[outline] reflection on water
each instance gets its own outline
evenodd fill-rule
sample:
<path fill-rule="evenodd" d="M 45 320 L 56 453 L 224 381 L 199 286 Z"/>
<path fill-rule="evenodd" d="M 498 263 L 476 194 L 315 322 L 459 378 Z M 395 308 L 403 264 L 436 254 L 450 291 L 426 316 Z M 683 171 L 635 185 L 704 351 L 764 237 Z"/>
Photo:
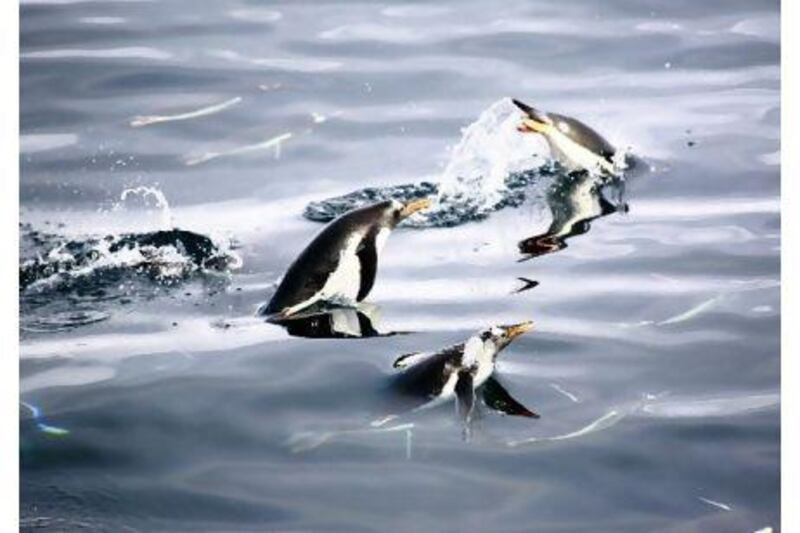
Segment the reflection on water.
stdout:
<path fill-rule="evenodd" d="M 398 332 L 379 332 L 381 309 L 376 305 L 363 302 L 353 307 L 338 307 L 330 304 L 318 305 L 288 317 L 272 317 L 267 320 L 272 323 L 284 327 L 288 334 L 295 337 L 318 338 L 350 338 L 373 337 L 394 335 Z"/>
<path fill-rule="evenodd" d="M 539 285 L 539 282 L 525 277 L 519 277 L 516 279 L 522 283 L 518 288 L 513 291 L 513 293 L 521 293 L 527 291 L 536 287 Z"/>
<path fill-rule="evenodd" d="M 557 176 L 546 194 L 546 202 L 553 218 L 546 232 L 524 239 L 518 243 L 519 251 L 528 259 L 560 251 L 567 247 L 567 240 L 590 231 L 592 221 L 616 212 L 627 212 L 628 206 L 623 199 L 625 182 L 623 178 L 609 177 L 583 171 L 579 171 Z"/>

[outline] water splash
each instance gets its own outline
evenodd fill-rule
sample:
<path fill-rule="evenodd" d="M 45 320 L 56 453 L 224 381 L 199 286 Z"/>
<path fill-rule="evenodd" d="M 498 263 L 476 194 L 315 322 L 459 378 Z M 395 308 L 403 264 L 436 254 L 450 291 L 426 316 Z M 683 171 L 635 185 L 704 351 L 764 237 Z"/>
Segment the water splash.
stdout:
<path fill-rule="evenodd" d="M 36 333 L 55 332 L 105 321 L 122 305 L 153 298 L 191 280 L 198 280 L 204 288 L 201 292 L 216 293 L 222 284 L 228 283 L 230 272 L 241 267 L 242 261 L 232 240 L 214 237 L 175 227 L 173 213 L 165 194 L 157 187 L 139 186 L 123 190 L 114 205 L 98 211 L 99 218 L 88 224 L 81 220 L 68 224 L 60 223 L 56 225 L 45 219 L 46 231 L 29 223 L 20 224 L 20 264 L 19 268 L 20 328 L 23 332 Z"/>
<path fill-rule="evenodd" d="M 496 102 L 481 114 L 478 119 L 463 130 L 459 143 L 451 150 L 450 159 L 440 179 L 438 200 L 440 204 L 454 201 L 475 205 L 480 209 L 489 209 L 501 202 L 508 189 L 506 179 L 510 174 L 539 167 L 546 161 L 542 158 L 534 155 L 540 145 L 534 136 L 520 135 L 516 128 L 519 121 L 519 112 L 510 99 L 505 98 Z"/>
<path fill-rule="evenodd" d="M 110 213 L 117 216 L 122 212 L 142 214 L 151 219 L 139 221 L 146 223 L 151 222 L 150 226 L 156 229 L 167 229 L 172 228 L 174 223 L 173 216 L 169 203 L 164 193 L 158 187 L 144 186 L 140 186 L 122 190 L 119 201 L 112 206 Z"/>
<path fill-rule="evenodd" d="M 310 220 L 326 222 L 350 210 L 383 200 L 393 199 L 404 202 L 424 197 L 434 200 L 432 206 L 404 220 L 401 225 L 408 227 L 449 227 L 487 218 L 491 213 L 507 207 L 519 207 L 531 196 L 543 197 L 545 189 L 554 179 L 586 175 L 599 186 L 612 181 L 623 182 L 630 169 L 637 172 L 644 170 L 644 162 L 631 154 L 629 148 L 617 149 L 612 162 L 613 176 L 600 172 L 571 173 L 551 157 L 545 142 L 539 135 L 520 135 L 517 129 L 521 114 L 510 98 L 502 98 L 486 109 L 475 122 L 463 129 L 460 141 L 451 149 L 448 162 L 438 179 L 379 188 L 366 188 L 343 195 L 307 204 L 303 215 Z M 623 198 L 618 198 L 620 206 Z"/>
<path fill-rule="evenodd" d="M 214 293 L 220 284 L 227 283 L 230 272 L 241 266 L 241 259 L 232 249 L 231 243 L 217 242 L 204 235 L 179 229 L 66 239 L 61 235 L 43 233 L 28 228 L 23 231 L 22 238 L 28 257 L 22 260 L 19 270 L 20 296 L 20 330 L 32 334 L 57 332 L 106 321 L 122 306 L 162 295 L 192 279 L 202 282 L 203 292 Z"/>
<path fill-rule="evenodd" d="M 114 235 L 66 240 L 55 234 L 46 234 L 32 230 L 23 235 L 23 239 L 35 239 L 35 256 L 24 260 L 20 267 L 20 290 L 31 292 L 66 291 L 87 285 L 98 289 L 108 283 L 118 283 L 121 279 L 134 275 L 145 275 L 156 282 L 167 284 L 183 279 L 196 272 L 205 271 L 224 271 L 237 268 L 241 265 L 241 259 L 224 243 L 215 243 L 210 237 L 184 230 L 173 229 L 151 232 Z"/>
<path fill-rule="evenodd" d="M 414 215 L 402 223 L 408 227 L 448 227 L 484 219 L 497 210 L 521 205 L 527 198 L 529 185 L 548 182 L 550 178 L 564 171 L 558 164 L 537 153 L 546 151 L 546 147 L 537 136 L 519 134 L 516 129 L 520 114 L 508 97 L 494 103 L 480 115 L 478 119 L 463 130 L 461 140 L 451 149 L 449 160 L 439 179 L 380 188 L 367 188 L 344 195 L 308 204 L 304 212 L 305 217 L 313 221 L 327 222 L 349 210 L 382 200 L 395 199 L 403 202 L 423 197 L 433 197 L 434 203 L 430 208 Z"/>

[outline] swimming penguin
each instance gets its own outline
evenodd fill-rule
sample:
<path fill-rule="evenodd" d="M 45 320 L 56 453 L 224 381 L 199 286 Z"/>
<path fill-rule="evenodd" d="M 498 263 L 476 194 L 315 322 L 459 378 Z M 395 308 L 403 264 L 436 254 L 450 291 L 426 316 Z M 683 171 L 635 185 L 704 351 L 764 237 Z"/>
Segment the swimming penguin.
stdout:
<path fill-rule="evenodd" d="M 339 217 L 326 226 L 301 253 L 289 268 L 268 304 L 261 309 L 260 314 L 289 316 L 318 302 L 330 302 L 347 305 L 351 305 L 364 299 L 373 287 L 378 265 L 379 255 L 389 235 L 399 222 L 413 214 L 431 205 L 431 200 L 423 198 L 403 204 L 395 200 L 390 200 L 353 210 Z"/>
<path fill-rule="evenodd" d="M 533 108 L 517 100 L 511 100 L 525 115 L 517 130 L 525 133 L 539 133 L 545 138 L 554 157 L 570 172 L 585 170 L 585 171 L 615 175 L 619 173 L 615 167 L 614 158 L 616 150 L 609 142 L 593 129 L 574 118 L 554 113 L 546 113 Z"/>
<path fill-rule="evenodd" d="M 466 421 L 470 421 L 475 405 L 476 390 L 481 390 L 484 405 L 507 414 L 535 418 L 539 417 L 510 396 L 493 376 L 497 355 L 516 338 L 533 328 L 533 322 L 527 321 L 515 325 L 493 326 L 478 332 L 464 343 L 453 346 L 434 354 L 414 353 L 401 356 L 394 363 L 394 368 L 403 370 L 393 381 L 392 386 L 396 393 L 424 402 L 417 409 L 438 405 L 456 397 L 459 412 Z"/>

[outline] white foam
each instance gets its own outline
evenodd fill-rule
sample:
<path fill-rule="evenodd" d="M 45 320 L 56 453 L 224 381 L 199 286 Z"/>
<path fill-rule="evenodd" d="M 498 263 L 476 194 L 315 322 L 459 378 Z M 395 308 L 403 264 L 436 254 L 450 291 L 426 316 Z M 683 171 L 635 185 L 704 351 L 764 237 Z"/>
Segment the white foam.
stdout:
<path fill-rule="evenodd" d="M 642 408 L 642 412 L 648 416 L 667 418 L 694 418 L 721 417 L 737 415 L 755 411 L 770 409 L 780 405 L 780 394 L 773 392 L 764 393 L 714 398 L 675 398 L 647 404 Z"/>
<path fill-rule="evenodd" d="M 235 9 L 228 12 L 228 16 L 234 19 L 257 23 L 269 23 L 276 22 L 282 19 L 283 17 L 282 13 L 276 10 L 253 8 L 248 9 Z"/>
<path fill-rule="evenodd" d="M 162 122 L 186 120 L 210 115 L 224 110 L 237 104 L 242 101 L 242 97 L 235 97 L 223 102 L 198 109 L 182 113 L 170 115 L 156 115 L 138 116 L 131 120 L 130 126 L 135 127 L 139 127 Z"/>
<path fill-rule="evenodd" d="M 566 390 L 556 383 L 551 383 L 550 386 L 555 390 L 569 399 L 574 403 L 580 403 L 580 399 L 574 394 Z"/>
<path fill-rule="evenodd" d="M 139 355 L 168 353 L 189 354 L 195 355 L 222 350 L 228 351 L 261 343 L 288 339 L 288 335 L 283 328 L 266 324 L 262 319 L 255 317 L 228 321 L 232 326 L 228 328 L 215 327 L 206 319 L 182 319 L 179 326 L 145 334 L 127 334 L 117 333 L 86 335 L 60 339 L 44 338 L 22 342 L 20 346 L 20 357 L 28 359 L 63 357 L 107 362 L 115 360 L 120 360 Z"/>
<path fill-rule="evenodd" d="M 762 15 L 753 17 L 739 21 L 730 28 L 730 32 L 734 33 L 756 37 L 774 42 L 779 42 L 780 38 L 780 18 L 777 14 Z"/>
<path fill-rule="evenodd" d="M 289 132 L 284 133 L 257 143 L 241 146 L 218 152 L 206 152 L 199 155 L 189 156 L 185 159 L 185 163 L 188 167 L 203 163 L 222 157 L 236 156 L 266 150 L 272 148 L 275 150 L 275 157 L 279 159 L 281 146 L 283 142 L 289 140 L 293 134 Z"/>
<path fill-rule="evenodd" d="M 727 504 L 706 498 L 698 496 L 698 500 L 717 508 L 727 511 L 731 511 L 732 507 Z"/>
<path fill-rule="evenodd" d="M 22 134 L 20 137 L 20 153 L 27 154 L 56 149 L 76 144 L 78 140 L 78 136 L 73 133 L 50 133 L 46 134 Z"/>
<path fill-rule="evenodd" d="M 402 6 L 397 6 L 387 7 L 382 10 L 381 14 L 388 17 L 401 18 L 420 18 L 436 16 L 446 14 L 450 12 L 450 9 L 442 6 L 424 5 L 406 5 Z"/>
<path fill-rule="evenodd" d="M 22 377 L 20 384 L 20 392 L 24 394 L 37 390 L 51 387 L 80 386 L 107 380 L 113 378 L 116 374 L 115 369 L 109 366 L 99 365 L 83 365 L 81 366 L 64 366 L 37 373 L 29 377 Z"/>
<path fill-rule="evenodd" d="M 768 166 L 779 166 L 781 163 L 781 152 L 782 151 L 778 150 L 773 152 L 767 153 L 759 156 L 759 160 Z"/>
<path fill-rule="evenodd" d="M 718 296 L 711 298 L 700 303 L 684 312 L 661 321 L 656 324 L 659 325 L 668 325 L 687 321 L 702 313 L 703 313 L 715 306 L 720 301 L 721 301 L 724 295 L 718 295 Z"/>
<path fill-rule="evenodd" d="M 353 24 L 340 26 L 320 32 L 317 36 L 320 39 L 334 41 L 367 40 L 400 43 L 410 43 L 424 40 L 426 36 L 424 32 L 420 32 L 412 28 L 404 28 L 393 25 L 383 25 L 371 23 L 363 23 L 361 24 Z"/>
<path fill-rule="evenodd" d="M 153 48 L 149 47 L 121 47 L 119 48 L 95 49 L 63 49 L 41 50 L 20 53 L 21 59 L 136 59 L 167 60 L 173 57 L 171 53 Z"/>
<path fill-rule="evenodd" d="M 96 25 L 114 25 L 126 23 L 126 19 L 122 17 L 112 17 L 97 16 L 93 17 L 82 17 L 78 19 L 82 23 Z"/>
<path fill-rule="evenodd" d="M 538 437 L 531 437 L 523 439 L 508 441 L 507 446 L 514 447 L 521 445 L 548 442 L 566 440 L 586 436 L 586 435 L 607 429 L 615 425 L 625 417 L 627 413 L 615 410 L 611 410 L 578 430 L 564 434 L 552 436 Z"/>
<path fill-rule="evenodd" d="M 545 159 L 533 155 L 538 151 L 545 149 L 538 135 L 521 135 L 517 130 L 520 117 L 520 112 L 508 97 L 496 102 L 483 112 L 478 119 L 463 130 L 461 140 L 451 151 L 449 160 L 440 178 L 439 197 L 440 202 L 447 197 L 452 199 L 464 198 L 475 199 L 488 208 L 496 204 L 502 198 L 502 192 L 506 189 L 505 180 L 511 172 L 538 167 Z"/>
<path fill-rule="evenodd" d="M 714 198 L 713 202 L 707 199 L 683 198 L 678 197 L 667 200 L 642 200 L 636 202 L 635 211 L 630 214 L 638 219 L 661 219 L 673 222 L 677 219 L 701 219 L 726 216 L 751 214 L 780 213 L 780 197 L 758 198 Z"/>

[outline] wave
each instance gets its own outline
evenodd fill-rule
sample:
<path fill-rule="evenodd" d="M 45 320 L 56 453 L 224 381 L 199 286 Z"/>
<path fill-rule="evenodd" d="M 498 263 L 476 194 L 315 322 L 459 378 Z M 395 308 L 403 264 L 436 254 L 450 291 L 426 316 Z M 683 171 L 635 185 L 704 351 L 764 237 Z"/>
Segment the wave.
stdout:
<path fill-rule="evenodd" d="M 72 236 L 36 229 L 26 222 L 20 226 L 20 251 L 19 282 L 22 329 L 31 332 L 57 331 L 103 321 L 111 316 L 103 307 L 104 302 L 128 303 L 139 297 L 148 297 L 166 288 L 197 277 L 226 279 L 227 274 L 241 266 L 242 260 L 234 250 L 234 243 L 217 240 L 205 235 L 173 226 L 169 204 L 158 189 L 141 187 L 124 191 L 111 213 L 135 209 L 131 214 L 147 219 L 155 212 L 159 229 Z M 132 200 L 139 202 L 154 199 L 154 208 L 142 213 Z M 69 229 L 59 224 L 65 234 Z"/>
<path fill-rule="evenodd" d="M 61 241 L 59 236 L 32 231 L 28 236 L 47 248 L 39 257 L 22 262 L 19 275 L 21 291 L 48 288 L 66 289 L 90 279 L 93 283 L 102 282 L 104 278 L 112 278 L 116 282 L 120 276 L 120 271 L 146 275 L 153 280 L 166 283 L 183 278 L 197 271 L 222 271 L 238 265 L 238 257 L 215 243 L 207 236 L 181 229 L 170 229 L 151 232 L 116 235 L 110 235 L 100 238 L 88 237 L 83 240 L 73 240 Z"/>

